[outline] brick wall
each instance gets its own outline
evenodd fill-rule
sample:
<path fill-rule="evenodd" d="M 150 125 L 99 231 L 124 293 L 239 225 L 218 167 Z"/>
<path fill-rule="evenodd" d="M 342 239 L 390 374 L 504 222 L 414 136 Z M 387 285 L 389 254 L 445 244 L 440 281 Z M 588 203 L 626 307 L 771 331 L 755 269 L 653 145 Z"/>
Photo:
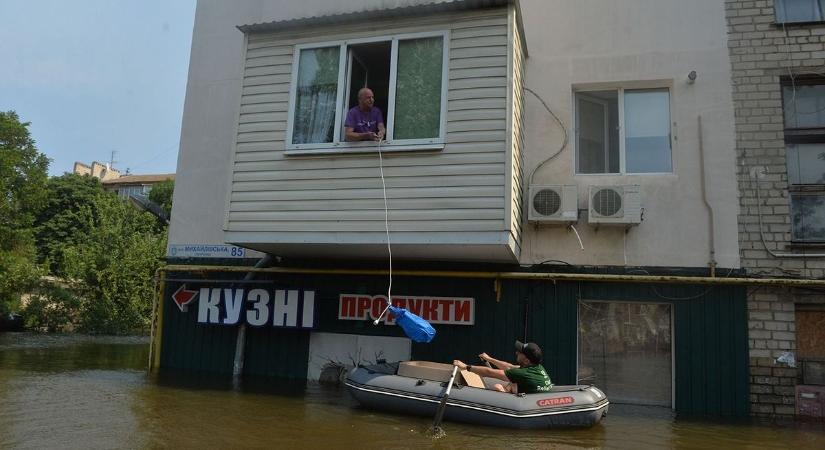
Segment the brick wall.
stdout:
<path fill-rule="evenodd" d="M 728 42 L 732 67 L 732 84 L 735 113 L 737 156 L 737 177 L 740 196 L 739 235 L 742 266 L 752 275 L 790 276 L 820 278 L 825 277 L 825 258 L 775 258 L 768 251 L 791 252 L 791 218 L 789 212 L 788 181 L 784 140 L 781 78 L 825 73 L 825 24 L 809 25 L 775 25 L 773 0 L 751 1 L 725 0 L 728 29 Z M 796 348 L 794 309 L 794 296 L 789 290 L 781 288 L 750 289 L 748 305 L 752 412 L 757 415 L 790 415 L 794 413 L 794 396 L 793 387 L 796 383 L 796 369 L 774 361 L 784 351 L 794 352 Z"/>

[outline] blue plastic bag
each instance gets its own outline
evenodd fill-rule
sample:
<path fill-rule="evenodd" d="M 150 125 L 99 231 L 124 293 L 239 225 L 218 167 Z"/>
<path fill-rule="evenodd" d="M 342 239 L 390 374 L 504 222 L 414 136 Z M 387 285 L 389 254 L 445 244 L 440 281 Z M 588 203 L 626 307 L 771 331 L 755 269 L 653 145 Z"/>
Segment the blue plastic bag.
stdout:
<path fill-rule="evenodd" d="M 436 331 L 427 321 L 403 308 L 390 306 L 389 310 L 395 317 L 396 324 L 401 327 L 407 336 L 413 341 L 421 343 L 429 343 L 436 336 Z"/>

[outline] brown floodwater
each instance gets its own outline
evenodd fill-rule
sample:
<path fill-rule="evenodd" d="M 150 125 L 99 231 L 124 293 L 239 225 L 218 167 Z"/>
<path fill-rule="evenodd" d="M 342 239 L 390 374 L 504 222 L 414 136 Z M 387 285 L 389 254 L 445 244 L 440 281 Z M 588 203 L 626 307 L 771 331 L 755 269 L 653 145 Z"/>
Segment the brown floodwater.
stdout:
<path fill-rule="evenodd" d="M 342 389 L 310 383 L 293 383 L 268 380 L 245 380 L 242 386 L 233 386 L 230 380 L 183 373 L 147 374 L 148 339 L 14 333 L 0 333 L 0 448 L 44 449 L 57 448 L 118 448 L 133 449 L 172 448 L 503 448 L 609 448 L 628 449 L 667 448 L 694 449 L 825 449 L 825 425 L 821 423 L 775 423 L 689 419 L 676 418 L 669 409 L 612 405 L 609 416 L 600 424 L 590 429 L 521 431 L 444 423 L 445 436 L 436 439 L 429 434 L 430 419 L 374 412 L 358 408 Z"/>

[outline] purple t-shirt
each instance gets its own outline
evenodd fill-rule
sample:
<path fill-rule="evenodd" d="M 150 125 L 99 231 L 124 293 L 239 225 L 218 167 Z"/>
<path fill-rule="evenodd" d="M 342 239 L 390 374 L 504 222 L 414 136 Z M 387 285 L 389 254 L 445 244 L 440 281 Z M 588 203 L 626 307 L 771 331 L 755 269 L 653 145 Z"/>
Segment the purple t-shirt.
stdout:
<path fill-rule="evenodd" d="M 362 112 L 359 106 L 356 106 L 348 111 L 345 121 L 345 126 L 353 128 L 354 132 L 361 133 L 371 132 L 378 133 L 378 124 L 383 124 L 383 117 L 379 108 L 373 106 L 368 112 Z"/>

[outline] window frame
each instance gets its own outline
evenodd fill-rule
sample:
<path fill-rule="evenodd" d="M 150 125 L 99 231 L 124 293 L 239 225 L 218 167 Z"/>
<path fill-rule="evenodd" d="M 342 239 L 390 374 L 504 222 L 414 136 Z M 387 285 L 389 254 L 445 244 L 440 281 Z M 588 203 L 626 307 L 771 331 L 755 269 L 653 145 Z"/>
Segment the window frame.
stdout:
<path fill-rule="evenodd" d="M 391 34 L 378 36 L 299 44 L 294 45 L 294 49 L 287 115 L 287 126 L 285 136 L 285 154 L 291 155 L 349 153 L 358 152 L 372 152 L 377 150 L 377 145 L 373 142 L 351 142 L 344 140 L 342 134 L 346 109 L 344 102 L 347 92 L 349 70 L 348 65 L 348 46 L 376 42 L 391 42 L 389 83 L 387 111 L 383 112 L 386 131 L 386 139 L 382 145 L 382 151 L 440 150 L 444 148 L 446 137 L 446 122 L 449 75 L 449 52 L 450 30 L 445 30 Z M 399 41 L 434 37 L 442 37 L 442 57 L 441 100 L 440 109 L 439 136 L 435 138 L 405 139 L 397 141 L 393 139 L 395 114 L 398 50 Z M 315 143 L 293 144 L 293 133 L 299 65 L 301 51 L 339 46 L 339 65 L 333 143 Z"/>
<path fill-rule="evenodd" d="M 587 176 L 595 176 L 599 177 L 610 176 L 667 176 L 676 174 L 674 154 L 673 89 L 671 83 L 659 82 L 635 82 L 619 84 L 603 84 L 580 86 L 573 85 L 572 111 L 573 115 L 573 175 L 578 177 Z M 628 172 L 626 167 L 625 116 L 625 91 L 643 91 L 652 90 L 668 91 L 668 107 L 669 119 L 668 123 L 671 170 L 667 172 Z M 617 91 L 617 100 L 619 131 L 618 139 L 619 143 L 619 172 L 589 173 L 579 172 L 579 126 L 578 93 L 599 92 L 601 91 Z"/>
<path fill-rule="evenodd" d="M 825 23 L 825 11 L 822 11 L 823 17 L 819 20 L 797 21 L 790 21 L 786 20 L 782 21 L 779 20 L 779 13 L 780 3 L 784 4 L 783 0 L 774 0 L 774 24 L 781 26 L 799 26 L 820 24 Z"/>
<path fill-rule="evenodd" d="M 811 244 L 820 245 L 825 244 L 825 239 L 807 239 L 795 236 L 793 221 L 793 200 L 795 196 L 820 196 L 825 195 L 825 184 L 792 184 L 790 179 L 789 156 L 788 148 L 792 145 L 807 144 L 825 144 L 825 125 L 818 127 L 788 127 L 786 121 L 785 100 L 785 87 L 793 88 L 797 86 L 821 86 L 825 89 L 825 77 L 804 75 L 793 78 L 785 77 L 780 78 L 780 90 L 782 98 L 782 109 L 784 144 L 785 152 L 789 215 L 791 226 L 790 232 L 792 244 Z"/>

